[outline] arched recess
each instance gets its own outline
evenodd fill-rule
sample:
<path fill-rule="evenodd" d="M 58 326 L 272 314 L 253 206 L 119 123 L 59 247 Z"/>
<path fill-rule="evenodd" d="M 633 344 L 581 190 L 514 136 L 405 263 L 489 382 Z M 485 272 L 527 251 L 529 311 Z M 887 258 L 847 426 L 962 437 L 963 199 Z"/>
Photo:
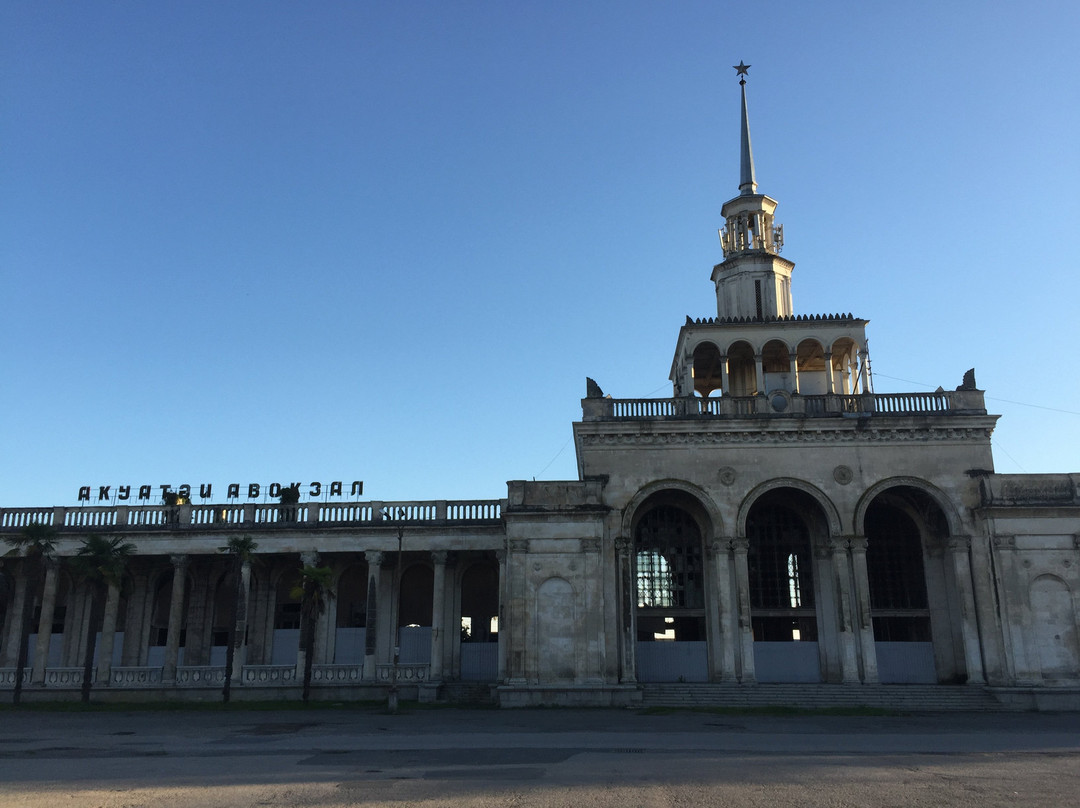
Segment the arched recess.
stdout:
<path fill-rule="evenodd" d="M 774 339 L 767 342 L 762 348 L 763 390 L 766 394 L 776 390 L 794 391 L 794 380 L 791 376 L 790 353 L 788 346 L 782 340 Z"/>
<path fill-rule="evenodd" d="M 922 492 L 938 506 L 946 521 L 948 535 L 956 536 L 964 533 L 963 524 L 959 514 L 952 502 L 940 489 L 923 479 L 907 476 L 896 476 L 879 481 L 866 490 L 860 498 L 854 513 L 854 532 L 864 535 L 863 528 L 865 521 L 867 508 L 879 494 L 890 489 L 899 488 L 909 488 Z"/>
<path fill-rule="evenodd" d="M 161 667 L 164 663 L 166 646 L 168 639 L 168 630 L 171 605 L 174 574 L 171 568 L 161 571 L 154 582 L 152 602 L 150 612 L 149 646 L 147 650 L 147 664 L 152 667 Z M 189 574 L 183 576 L 185 589 L 182 602 L 179 638 L 178 665 L 183 665 L 188 625 L 188 607 L 191 601 L 193 583 Z"/>
<path fill-rule="evenodd" d="M 334 663 L 339 664 L 363 664 L 365 652 L 368 599 L 368 565 L 364 560 L 349 564 L 341 571 L 335 583 L 336 606 L 334 648 Z"/>
<path fill-rule="evenodd" d="M 834 380 L 834 392 L 840 394 L 850 394 L 858 392 L 858 360 L 859 346 L 851 337 L 842 337 L 833 342 L 831 349 L 831 358 Z"/>
<path fill-rule="evenodd" d="M 740 340 L 731 344 L 728 348 L 728 370 L 730 394 L 734 396 L 750 396 L 762 391 L 758 391 L 755 355 L 754 349 L 748 342 Z"/>
<path fill-rule="evenodd" d="M 487 560 L 475 561 L 464 569 L 460 581 L 460 675 L 463 680 L 476 681 L 495 681 L 498 676 L 498 650 L 499 572 L 497 564 Z"/>
<path fill-rule="evenodd" d="M 816 552 L 827 547 L 839 524 L 834 506 L 816 489 L 808 484 L 788 485 L 775 481 L 757 488 L 744 503 L 743 529 L 747 540 L 747 565 L 755 673 L 760 682 L 810 682 L 840 680 L 842 673 L 838 637 L 839 595 L 829 553 Z"/>
<path fill-rule="evenodd" d="M 685 490 L 671 487 L 655 490 L 637 503 L 630 520 L 629 533 L 633 538 L 632 565 L 634 623 L 636 642 L 637 677 L 639 681 L 708 681 L 708 624 L 717 610 L 709 607 L 715 587 L 708 579 L 704 544 L 716 533 L 703 501 Z"/>
<path fill-rule="evenodd" d="M 713 342 L 705 341 L 696 346 L 693 353 L 693 361 L 692 372 L 695 391 L 702 397 L 707 397 L 715 390 L 722 391 L 723 385 L 722 365 L 725 360 L 717 346 Z"/>
<path fill-rule="evenodd" d="M 407 566 L 401 575 L 398 614 L 398 624 L 400 655 L 400 661 L 404 664 L 428 664 L 431 659 L 431 632 L 433 612 L 433 596 L 434 574 L 433 568 L 425 563 L 414 563 Z"/>
<path fill-rule="evenodd" d="M 735 524 L 736 534 L 740 537 L 747 537 L 746 527 L 747 519 L 750 510 L 759 499 L 770 492 L 782 489 L 793 489 L 805 494 L 815 501 L 820 508 L 826 520 L 828 534 L 835 536 L 843 533 L 842 524 L 838 510 L 832 501 L 818 488 L 810 483 L 794 478 L 775 478 L 757 486 L 748 493 L 740 505 Z"/>
<path fill-rule="evenodd" d="M 1073 682 L 1080 678 L 1080 633 L 1077 626 L 1077 606 L 1066 582 L 1055 575 L 1044 574 L 1037 577 L 1031 582 L 1029 589 L 1029 600 L 1034 631 L 1031 643 L 1036 647 L 1043 680 L 1053 683 Z"/>
<path fill-rule="evenodd" d="M 562 577 L 552 577 L 543 581 L 537 588 L 534 627 L 536 668 L 540 682 L 569 682 L 577 679 L 578 663 L 578 626 L 581 618 L 578 607 L 577 596 L 571 583 Z"/>
<path fill-rule="evenodd" d="M 803 395 L 823 395 L 827 393 L 827 381 L 823 345 L 818 339 L 808 338 L 801 341 L 796 348 L 799 392 Z"/>
<path fill-rule="evenodd" d="M 971 585 L 957 580 L 957 571 L 947 552 L 950 537 L 956 535 L 950 521 L 951 508 L 944 508 L 938 491 L 923 481 L 911 481 L 919 484 L 901 484 L 897 477 L 888 484 L 878 484 L 865 494 L 856 510 L 856 530 L 867 538 L 866 563 L 879 678 L 883 682 L 915 683 L 936 681 L 946 683 L 967 681 L 967 672 L 963 648 L 963 594 Z"/>

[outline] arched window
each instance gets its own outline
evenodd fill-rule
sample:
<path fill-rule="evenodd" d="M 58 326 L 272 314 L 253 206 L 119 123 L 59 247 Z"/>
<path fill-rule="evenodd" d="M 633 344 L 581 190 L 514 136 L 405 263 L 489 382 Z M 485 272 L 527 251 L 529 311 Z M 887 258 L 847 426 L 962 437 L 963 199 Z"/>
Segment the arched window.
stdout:
<path fill-rule="evenodd" d="M 636 538 L 638 608 L 685 608 L 696 609 L 704 607 L 704 588 L 700 531 L 690 515 L 679 508 L 661 505 L 652 509 L 639 521 Z"/>
<path fill-rule="evenodd" d="M 813 574 L 813 558 L 809 530 L 801 514 L 792 508 L 776 502 L 755 504 L 747 519 L 748 553 L 747 558 L 754 639 L 758 641 L 815 641 L 817 637 Z"/>

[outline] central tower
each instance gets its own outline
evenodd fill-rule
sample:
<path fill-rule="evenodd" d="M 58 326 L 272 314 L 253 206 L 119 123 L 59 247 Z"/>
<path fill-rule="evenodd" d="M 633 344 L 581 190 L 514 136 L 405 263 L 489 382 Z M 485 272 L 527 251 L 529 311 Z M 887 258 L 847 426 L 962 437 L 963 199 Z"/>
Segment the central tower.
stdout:
<path fill-rule="evenodd" d="M 795 264 L 779 256 L 783 243 L 783 226 L 775 223 L 776 200 L 757 192 L 748 119 L 745 78 L 740 78 L 741 94 L 741 149 L 739 195 L 724 204 L 721 211 L 726 225 L 719 231 L 724 260 L 713 268 L 712 277 L 716 289 L 718 317 L 763 320 L 792 315 L 791 274 Z M 741 76 L 745 76 L 749 67 L 741 63 L 736 68 Z"/>

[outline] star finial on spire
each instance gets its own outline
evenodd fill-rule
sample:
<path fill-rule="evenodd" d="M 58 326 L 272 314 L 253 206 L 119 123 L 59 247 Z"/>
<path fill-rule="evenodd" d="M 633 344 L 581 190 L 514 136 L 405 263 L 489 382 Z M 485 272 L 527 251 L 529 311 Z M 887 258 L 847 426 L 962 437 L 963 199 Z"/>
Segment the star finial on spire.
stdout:
<path fill-rule="evenodd" d="M 741 59 L 740 64 L 732 67 L 737 70 L 737 76 L 748 76 L 748 71 L 751 65 L 745 65 Z"/>

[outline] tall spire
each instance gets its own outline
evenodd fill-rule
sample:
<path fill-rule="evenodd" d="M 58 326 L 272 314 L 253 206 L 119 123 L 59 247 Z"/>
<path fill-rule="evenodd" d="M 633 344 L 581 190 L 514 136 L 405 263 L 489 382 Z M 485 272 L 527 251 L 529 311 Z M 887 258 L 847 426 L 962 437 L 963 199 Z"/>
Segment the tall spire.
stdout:
<path fill-rule="evenodd" d="M 745 86 L 746 82 L 745 78 L 740 78 L 741 94 L 741 102 L 740 175 L 739 191 L 741 195 L 750 195 L 755 194 L 757 189 L 749 127 Z M 737 75 L 745 77 L 750 66 L 740 61 L 739 65 L 733 66 L 737 71 Z"/>

